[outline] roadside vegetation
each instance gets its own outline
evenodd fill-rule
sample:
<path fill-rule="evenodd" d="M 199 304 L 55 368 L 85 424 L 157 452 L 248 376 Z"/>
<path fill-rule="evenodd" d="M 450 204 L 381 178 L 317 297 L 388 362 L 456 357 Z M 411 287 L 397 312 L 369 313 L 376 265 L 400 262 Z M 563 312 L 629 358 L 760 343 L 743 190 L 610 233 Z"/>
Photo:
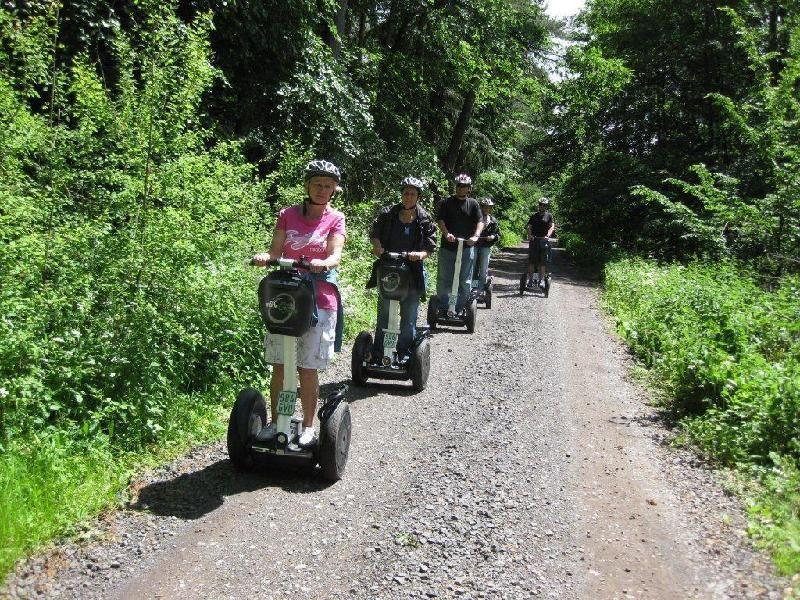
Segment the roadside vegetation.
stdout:
<path fill-rule="evenodd" d="M 787 575 L 800 571 L 800 480 L 797 467 L 800 456 L 800 317 L 800 277 L 786 277 L 775 291 L 762 290 L 747 274 L 745 266 L 737 264 L 703 263 L 660 265 L 652 261 L 627 259 L 610 262 L 605 269 L 605 304 L 616 319 L 618 329 L 638 358 L 651 370 L 667 401 L 665 407 L 680 422 L 687 435 L 712 459 L 762 480 L 762 486 L 748 488 L 753 532 L 775 552 L 776 563 Z"/>

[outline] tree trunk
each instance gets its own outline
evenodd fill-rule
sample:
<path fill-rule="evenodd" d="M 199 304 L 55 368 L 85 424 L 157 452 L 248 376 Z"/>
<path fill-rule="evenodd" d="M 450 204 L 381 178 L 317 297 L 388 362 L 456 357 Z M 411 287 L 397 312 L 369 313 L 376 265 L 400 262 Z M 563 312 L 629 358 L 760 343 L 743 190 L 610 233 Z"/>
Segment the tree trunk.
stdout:
<path fill-rule="evenodd" d="M 476 89 L 479 82 L 472 80 L 470 88 L 464 98 L 461 111 L 454 128 L 451 140 L 444 163 L 444 169 L 449 174 L 453 174 L 456 167 L 458 158 L 468 126 L 470 122 L 473 111 L 476 98 Z"/>
<path fill-rule="evenodd" d="M 357 34 L 358 44 L 359 47 L 363 47 L 365 43 L 366 25 L 367 16 L 365 10 L 362 10 L 359 17 L 358 36 Z"/>
<path fill-rule="evenodd" d="M 331 34 L 328 43 L 335 59 L 339 58 L 341 54 L 342 41 L 345 37 L 345 31 L 347 20 L 348 0 L 340 0 L 335 22 L 336 26 L 336 35 Z"/>

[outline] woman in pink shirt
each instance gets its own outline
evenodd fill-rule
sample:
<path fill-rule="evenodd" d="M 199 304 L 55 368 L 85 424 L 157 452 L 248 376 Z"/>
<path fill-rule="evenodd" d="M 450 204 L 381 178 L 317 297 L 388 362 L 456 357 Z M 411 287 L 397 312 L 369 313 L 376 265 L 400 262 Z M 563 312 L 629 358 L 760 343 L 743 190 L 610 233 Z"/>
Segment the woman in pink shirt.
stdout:
<path fill-rule="evenodd" d="M 317 441 L 313 423 L 319 395 L 318 369 L 326 369 L 333 354 L 337 335 L 337 313 L 341 314 L 340 298 L 335 284 L 335 268 L 339 265 L 345 238 L 345 219 L 343 214 L 329 206 L 341 179 L 339 169 L 331 163 L 323 160 L 314 160 L 309 163 L 305 171 L 306 191 L 307 196 L 302 205 L 285 208 L 279 214 L 269 252 L 255 255 L 252 260 L 255 265 L 264 266 L 272 258 L 298 259 L 304 255 L 310 262 L 310 270 L 315 276 L 316 299 L 318 322 L 297 342 L 297 361 L 304 426 L 299 442 L 299 446 L 311 446 Z M 265 340 L 265 359 L 273 368 L 270 389 L 272 422 L 257 435 L 259 440 L 269 440 L 275 435 L 276 429 L 278 396 L 283 387 L 283 349 L 279 339 L 268 333 Z"/>

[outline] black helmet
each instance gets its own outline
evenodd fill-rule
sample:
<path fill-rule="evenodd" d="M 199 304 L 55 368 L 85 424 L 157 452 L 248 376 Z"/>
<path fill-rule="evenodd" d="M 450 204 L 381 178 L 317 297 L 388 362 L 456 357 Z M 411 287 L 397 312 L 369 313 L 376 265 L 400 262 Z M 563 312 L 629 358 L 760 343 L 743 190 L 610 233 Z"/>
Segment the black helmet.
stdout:
<path fill-rule="evenodd" d="M 485 197 L 480 200 L 480 205 L 490 207 L 494 206 L 494 203 L 491 197 Z"/>
<path fill-rule="evenodd" d="M 304 173 L 306 181 L 315 176 L 321 176 L 333 178 L 338 184 L 341 180 L 340 170 L 332 163 L 328 161 L 320 159 L 315 159 L 308 163 Z"/>
<path fill-rule="evenodd" d="M 550 202 L 550 199 L 547 197 L 542 197 L 539 199 L 539 203 L 540 205 L 549 206 Z"/>
<path fill-rule="evenodd" d="M 454 179 L 456 185 L 463 185 L 472 186 L 472 179 L 467 173 L 462 173 L 457 175 Z"/>
<path fill-rule="evenodd" d="M 411 176 L 406 176 L 402 181 L 400 187 L 401 191 L 406 187 L 413 187 L 417 189 L 420 195 L 422 195 L 424 191 L 424 185 L 423 181 L 415 177 Z"/>

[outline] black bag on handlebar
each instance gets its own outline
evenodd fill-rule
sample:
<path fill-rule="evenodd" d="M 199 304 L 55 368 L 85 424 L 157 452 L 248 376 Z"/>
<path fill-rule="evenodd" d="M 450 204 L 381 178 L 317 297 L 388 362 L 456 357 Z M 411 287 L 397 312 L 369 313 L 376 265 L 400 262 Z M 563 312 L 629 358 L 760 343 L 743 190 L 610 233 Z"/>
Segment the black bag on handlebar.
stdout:
<path fill-rule="evenodd" d="M 388 300 L 395 300 L 400 301 L 404 300 L 407 296 L 411 287 L 411 281 L 412 273 L 410 264 L 406 259 L 400 258 L 383 258 L 378 261 L 377 270 L 377 279 L 380 295 Z"/>
<path fill-rule="evenodd" d="M 295 337 L 300 337 L 312 327 L 315 302 L 313 281 L 296 270 L 279 269 L 271 272 L 261 280 L 258 290 L 259 306 L 263 321 L 270 333 Z"/>

